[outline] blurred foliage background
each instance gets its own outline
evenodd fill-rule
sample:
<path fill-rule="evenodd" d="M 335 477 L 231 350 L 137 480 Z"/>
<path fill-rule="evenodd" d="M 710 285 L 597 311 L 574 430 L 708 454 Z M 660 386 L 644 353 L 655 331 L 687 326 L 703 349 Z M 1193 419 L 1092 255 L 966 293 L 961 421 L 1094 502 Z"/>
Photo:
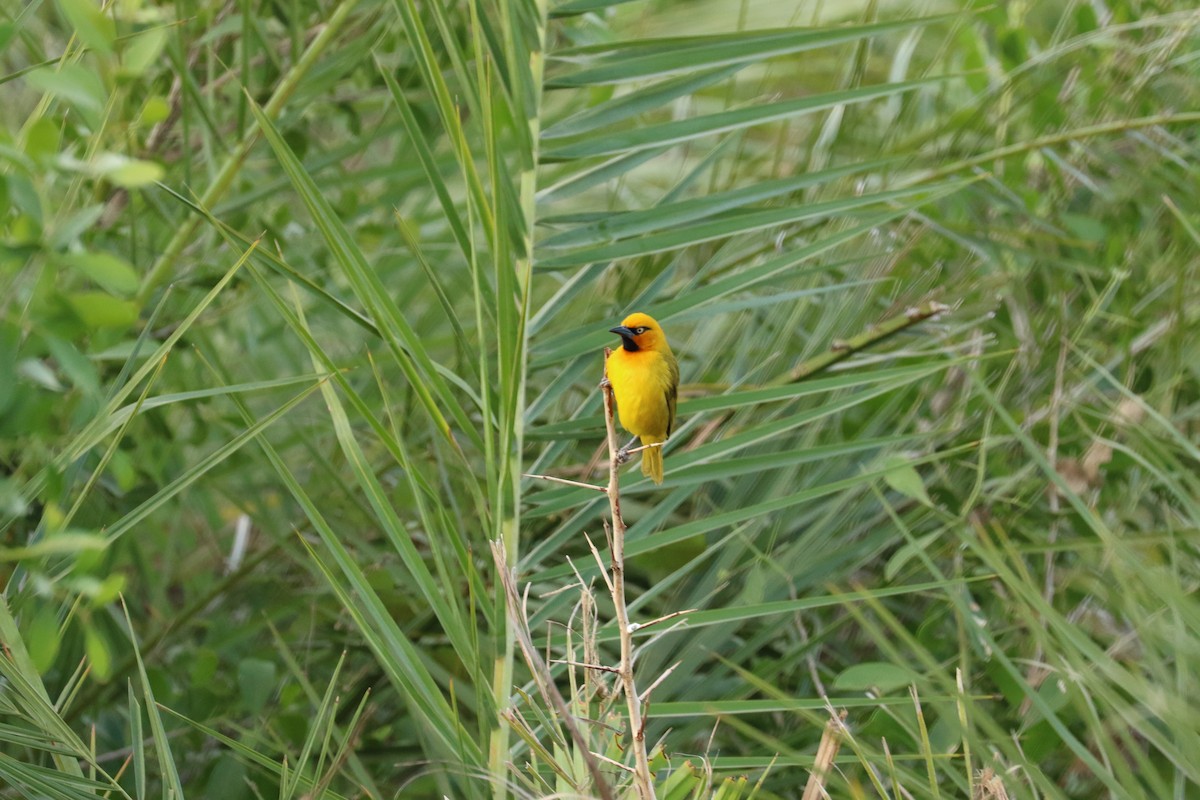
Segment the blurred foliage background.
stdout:
<path fill-rule="evenodd" d="M 584 534 L 603 544 L 600 495 L 521 477 L 529 471 L 600 483 L 604 465 L 597 385 L 608 328 L 634 308 L 660 319 L 682 364 L 680 419 L 661 488 L 626 473 L 630 610 L 641 620 L 698 609 L 640 637 L 639 684 L 654 683 L 648 727 L 662 797 L 798 797 L 831 707 L 849 713 L 829 797 L 1187 798 L 1200 791 L 1200 481 L 1200 261 L 1200 12 L 1186 2 L 825 2 L 616 0 L 175 0 L 26 0 L 0 9 L 0 798 L 598 796 L 585 768 L 515 651 L 488 543 L 499 540 L 523 587 L 534 638 L 552 660 L 616 659 L 608 605 L 579 591 L 598 576 Z M 603 679 L 558 665 L 556 676 L 604 755 L 621 762 L 619 709 Z M 951 308 L 860 349 L 847 344 L 934 301 Z M 810 377 L 797 367 L 830 349 L 848 357 Z M 625 771 L 606 765 L 610 781 L 627 792 Z"/>

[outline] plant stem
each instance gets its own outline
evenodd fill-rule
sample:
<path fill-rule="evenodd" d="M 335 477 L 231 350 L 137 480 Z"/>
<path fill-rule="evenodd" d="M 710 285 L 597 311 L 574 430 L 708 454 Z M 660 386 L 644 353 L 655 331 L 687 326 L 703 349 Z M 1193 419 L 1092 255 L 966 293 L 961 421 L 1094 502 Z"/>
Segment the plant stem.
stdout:
<path fill-rule="evenodd" d="M 621 661 L 618 669 L 627 704 L 634 762 L 635 783 L 640 800 L 654 800 L 655 794 L 644 737 L 645 729 L 640 701 L 633 674 L 633 644 L 624 592 L 624 549 L 626 529 L 620 510 L 619 483 L 620 465 L 616 456 L 620 448 L 614 422 L 614 400 L 606 369 L 602 388 L 609 455 L 609 475 L 608 494 L 612 519 L 611 568 L 612 576 L 611 587 L 621 645 Z M 605 347 L 605 365 L 611 351 Z"/>
<path fill-rule="evenodd" d="M 798 382 L 825 370 L 837 363 L 900 332 L 916 325 L 936 315 L 951 310 L 947 305 L 934 301 L 927 301 L 879 323 L 849 339 L 835 342 L 829 350 L 803 362 L 794 368 L 782 383 Z"/>

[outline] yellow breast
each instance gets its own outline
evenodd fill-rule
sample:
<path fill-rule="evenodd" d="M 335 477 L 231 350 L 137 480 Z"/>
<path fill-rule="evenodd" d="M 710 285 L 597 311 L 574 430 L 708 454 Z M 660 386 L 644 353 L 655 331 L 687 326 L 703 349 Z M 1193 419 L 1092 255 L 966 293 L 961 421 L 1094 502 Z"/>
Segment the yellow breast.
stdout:
<path fill-rule="evenodd" d="M 613 389 L 620 421 L 623 427 L 632 434 L 654 441 L 666 440 L 670 423 L 670 410 L 668 400 L 672 371 L 663 355 L 655 351 L 627 351 L 619 348 L 611 354 L 607 362 L 608 377 Z"/>

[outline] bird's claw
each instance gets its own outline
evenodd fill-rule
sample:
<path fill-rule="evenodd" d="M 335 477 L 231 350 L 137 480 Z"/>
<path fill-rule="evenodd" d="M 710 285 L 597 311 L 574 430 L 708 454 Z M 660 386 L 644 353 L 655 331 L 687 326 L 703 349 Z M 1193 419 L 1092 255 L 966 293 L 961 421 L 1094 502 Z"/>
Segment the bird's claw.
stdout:
<path fill-rule="evenodd" d="M 599 388 L 604 389 L 611 388 L 611 383 L 607 377 L 608 376 L 604 376 L 601 380 L 599 384 Z"/>
<path fill-rule="evenodd" d="M 623 465 L 629 461 L 631 457 L 628 448 L 622 448 L 616 452 L 616 460 L 619 465 Z"/>

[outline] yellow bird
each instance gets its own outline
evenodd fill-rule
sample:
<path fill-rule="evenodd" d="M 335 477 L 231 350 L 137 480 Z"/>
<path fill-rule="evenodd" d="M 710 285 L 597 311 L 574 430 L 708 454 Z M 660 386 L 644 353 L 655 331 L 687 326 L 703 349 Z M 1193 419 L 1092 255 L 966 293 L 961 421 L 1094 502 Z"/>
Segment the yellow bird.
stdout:
<path fill-rule="evenodd" d="M 624 319 L 621 325 L 610 330 L 621 337 L 621 348 L 612 352 L 607 361 L 607 376 L 612 388 L 622 426 L 644 445 L 664 443 L 674 428 L 679 374 L 678 365 L 662 329 L 654 319 L 644 313 L 633 313 Z M 642 472 L 657 484 L 663 481 L 663 459 L 662 446 L 642 450 Z M 623 456 L 634 441 L 618 454 Z"/>

